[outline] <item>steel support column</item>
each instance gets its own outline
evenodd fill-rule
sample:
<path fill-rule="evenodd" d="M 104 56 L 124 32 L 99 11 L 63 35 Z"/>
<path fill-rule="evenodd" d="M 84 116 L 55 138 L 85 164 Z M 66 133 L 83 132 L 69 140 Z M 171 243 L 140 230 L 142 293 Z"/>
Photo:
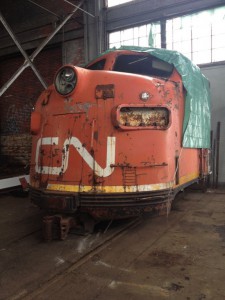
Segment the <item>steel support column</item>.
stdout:
<path fill-rule="evenodd" d="M 85 20 L 85 49 L 86 53 L 85 54 L 85 58 L 86 62 L 87 62 L 93 59 L 97 56 L 102 52 L 106 50 L 106 45 L 105 22 L 105 1 L 103 0 L 95 0 L 91 1 L 86 1 L 86 10 L 87 10 L 92 13 L 95 17 L 94 19 L 87 15 L 84 16 Z"/>

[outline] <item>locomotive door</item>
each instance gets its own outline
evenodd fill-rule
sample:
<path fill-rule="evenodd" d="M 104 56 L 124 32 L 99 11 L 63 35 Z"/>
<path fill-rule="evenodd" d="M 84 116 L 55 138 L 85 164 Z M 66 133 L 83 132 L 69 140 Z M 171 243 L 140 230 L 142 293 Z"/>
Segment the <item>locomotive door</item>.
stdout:
<path fill-rule="evenodd" d="M 88 119 L 85 113 L 79 113 L 75 114 L 70 114 L 56 115 L 48 118 L 48 122 L 43 126 L 43 133 L 37 144 L 37 152 L 40 158 L 36 158 L 36 171 L 41 174 L 40 179 L 40 186 L 46 187 L 50 184 L 54 184 L 56 189 L 75 191 L 85 191 L 92 190 L 96 185 L 101 186 L 104 181 L 104 177 L 110 176 L 114 169 L 110 166 L 115 163 L 115 138 L 106 135 L 108 134 L 103 121 L 101 126 L 97 125 L 97 120 L 93 117 Z"/>
<path fill-rule="evenodd" d="M 84 164 L 81 151 L 79 152 L 80 148 L 85 149 L 90 145 L 91 129 L 89 125 L 86 121 L 86 115 L 83 113 L 72 114 L 66 114 L 51 116 L 43 127 L 42 139 L 41 137 L 37 144 L 37 153 L 39 153 L 39 159 L 36 153 L 36 171 L 41 174 L 40 179 L 40 184 L 46 186 L 50 183 L 77 185 L 82 185 L 84 178 Z"/>

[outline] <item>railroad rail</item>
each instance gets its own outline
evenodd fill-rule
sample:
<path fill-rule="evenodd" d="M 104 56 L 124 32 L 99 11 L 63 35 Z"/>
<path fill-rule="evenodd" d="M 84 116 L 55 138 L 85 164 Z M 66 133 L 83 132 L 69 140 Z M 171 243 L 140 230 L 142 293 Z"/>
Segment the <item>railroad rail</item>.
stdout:
<path fill-rule="evenodd" d="M 23 291 L 23 293 L 19 292 L 11 296 L 10 299 L 14 299 L 18 300 L 22 299 L 27 300 L 34 299 L 37 297 L 54 284 L 58 282 L 66 276 L 71 273 L 78 268 L 98 254 L 116 240 L 125 234 L 129 230 L 134 228 L 141 223 L 141 218 L 136 218 L 129 221 L 128 220 L 124 223 L 117 227 L 113 229 L 111 233 L 109 233 L 109 228 L 112 222 L 109 223 L 107 227 L 106 227 L 102 236 L 95 245 L 93 244 L 90 249 L 89 249 L 78 257 L 71 263 L 69 267 L 52 276 L 51 278 L 46 278 L 46 281 L 36 288 L 32 288 L 29 290 Z"/>

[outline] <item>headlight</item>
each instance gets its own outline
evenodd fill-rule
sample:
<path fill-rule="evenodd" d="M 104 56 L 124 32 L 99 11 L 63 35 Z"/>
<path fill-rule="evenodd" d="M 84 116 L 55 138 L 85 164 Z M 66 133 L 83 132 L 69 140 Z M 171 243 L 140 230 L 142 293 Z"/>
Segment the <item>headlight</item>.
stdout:
<path fill-rule="evenodd" d="M 59 70 L 58 74 L 56 75 L 55 82 L 55 87 L 58 93 L 63 94 L 61 95 L 66 95 L 72 92 L 76 85 L 77 79 L 76 73 L 74 69 L 71 67 L 63 67 L 63 68 Z"/>

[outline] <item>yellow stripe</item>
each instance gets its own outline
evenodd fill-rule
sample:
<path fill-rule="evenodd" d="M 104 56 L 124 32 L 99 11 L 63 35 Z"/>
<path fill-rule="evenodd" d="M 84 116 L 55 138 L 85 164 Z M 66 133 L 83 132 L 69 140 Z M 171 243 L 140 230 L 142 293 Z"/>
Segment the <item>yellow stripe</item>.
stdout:
<path fill-rule="evenodd" d="M 162 190 L 172 188 L 176 188 L 195 179 L 199 177 L 199 173 L 192 173 L 179 178 L 179 184 L 175 186 L 175 182 L 172 181 L 167 183 L 162 183 L 145 185 L 129 186 L 97 186 L 93 187 L 93 186 L 79 185 L 75 185 L 55 184 L 48 184 L 47 189 L 50 190 L 54 191 L 75 192 L 92 192 L 113 193 L 134 192 L 155 191 Z"/>
<path fill-rule="evenodd" d="M 183 176 L 179 178 L 179 184 L 176 186 L 179 186 L 194 180 L 194 179 L 198 179 L 199 178 L 199 174 L 200 173 L 196 172 L 194 173 L 193 173 Z"/>
<path fill-rule="evenodd" d="M 49 184 L 47 188 L 49 190 L 72 192 L 90 192 L 92 191 L 106 193 L 133 192 L 154 191 L 172 188 L 173 183 L 171 182 L 168 183 L 164 183 L 145 185 L 129 186 L 123 187 L 125 186 L 98 186 L 92 187 L 94 186 L 72 185 L 53 184 Z"/>

